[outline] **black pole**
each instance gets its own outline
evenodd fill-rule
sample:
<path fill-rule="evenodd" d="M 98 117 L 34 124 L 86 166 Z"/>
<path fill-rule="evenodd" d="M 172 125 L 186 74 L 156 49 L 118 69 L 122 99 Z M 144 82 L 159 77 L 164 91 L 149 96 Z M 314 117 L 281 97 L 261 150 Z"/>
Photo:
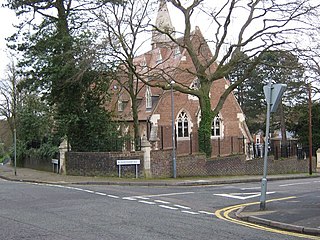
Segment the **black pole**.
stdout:
<path fill-rule="evenodd" d="M 308 101 L 309 109 L 309 175 L 312 175 L 312 110 L 311 93 L 311 85 L 309 82 L 308 87 L 308 93 L 309 97 Z"/>

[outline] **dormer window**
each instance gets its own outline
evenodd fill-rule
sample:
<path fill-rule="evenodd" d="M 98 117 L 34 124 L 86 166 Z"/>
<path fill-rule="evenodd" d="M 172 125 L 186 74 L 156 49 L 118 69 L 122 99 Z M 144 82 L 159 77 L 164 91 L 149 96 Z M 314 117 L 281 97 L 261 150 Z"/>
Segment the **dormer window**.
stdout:
<path fill-rule="evenodd" d="M 162 57 L 160 49 L 159 48 L 157 55 L 156 63 L 158 64 L 162 62 Z"/>
<path fill-rule="evenodd" d="M 151 90 L 149 86 L 147 86 L 146 89 L 146 109 L 151 109 L 152 107 L 152 97 Z"/>
<path fill-rule="evenodd" d="M 198 78 L 196 78 L 196 80 L 195 78 L 190 86 L 190 88 L 194 90 L 198 90 L 200 87 L 200 82 Z"/>
<path fill-rule="evenodd" d="M 193 90 L 198 90 L 200 87 L 200 82 L 198 78 L 194 79 L 189 88 Z M 194 95 L 188 94 L 188 99 L 196 101 L 198 100 L 198 97 Z"/>
<path fill-rule="evenodd" d="M 144 68 L 146 67 L 146 62 L 144 61 L 142 61 L 140 65 L 143 69 Z"/>

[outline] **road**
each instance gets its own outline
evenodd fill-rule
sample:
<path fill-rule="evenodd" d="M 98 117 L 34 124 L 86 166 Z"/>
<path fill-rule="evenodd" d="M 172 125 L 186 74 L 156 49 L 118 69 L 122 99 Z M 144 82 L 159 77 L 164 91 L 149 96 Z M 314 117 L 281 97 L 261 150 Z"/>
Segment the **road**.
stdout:
<path fill-rule="evenodd" d="M 260 183 L 246 183 L 227 185 L 221 185 L 190 187 L 156 187 L 91 185 L 73 186 L 12 182 L 0 180 L 0 239 L 12 240 L 22 239 L 29 240 L 58 240 L 83 239 L 87 240 L 106 239 L 157 239 L 161 240 L 178 239 L 215 239 L 219 240 L 242 239 L 252 240 L 263 239 L 267 240 L 302 239 L 295 236 L 270 232 L 241 225 L 218 218 L 215 213 L 220 209 L 240 204 L 259 201 Z M 303 196 L 312 197 L 315 189 L 319 189 L 319 180 L 304 179 L 299 180 L 273 181 L 268 183 L 268 199 L 286 198 L 292 196 Z"/>

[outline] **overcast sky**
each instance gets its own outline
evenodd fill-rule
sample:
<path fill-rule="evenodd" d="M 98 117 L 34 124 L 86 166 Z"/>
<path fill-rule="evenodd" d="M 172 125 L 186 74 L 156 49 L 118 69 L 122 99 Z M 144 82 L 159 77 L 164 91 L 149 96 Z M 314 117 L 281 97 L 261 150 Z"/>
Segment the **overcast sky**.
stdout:
<path fill-rule="evenodd" d="M 5 38 L 6 38 L 13 34 L 15 30 L 13 26 L 14 20 L 15 22 L 16 17 L 14 12 L 8 9 L 2 8 L 0 8 L 0 15 L 1 19 L 0 24 L 0 70 L 1 77 L 0 78 L 2 79 L 4 78 L 3 74 L 5 73 L 5 70 L 9 62 L 8 53 L 7 55 L 6 47 L 6 43 Z M 1 5 L 4 2 L 0 0 Z"/>

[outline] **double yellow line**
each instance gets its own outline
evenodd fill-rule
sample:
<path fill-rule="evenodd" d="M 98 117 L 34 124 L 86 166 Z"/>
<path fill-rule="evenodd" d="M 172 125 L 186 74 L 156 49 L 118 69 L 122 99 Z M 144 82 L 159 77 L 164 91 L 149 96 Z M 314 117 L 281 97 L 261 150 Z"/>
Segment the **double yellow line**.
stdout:
<path fill-rule="evenodd" d="M 216 211 L 215 214 L 218 218 L 223 220 L 237 224 L 255 229 L 285 235 L 308 239 L 313 239 L 320 240 L 320 237 L 303 234 L 276 229 L 247 222 L 232 218 L 230 215 L 233 212 L 237 211 L 241 208 L 247 206 L 260 204 L 260 202 L 252 202 L 254 203 L 249 203 L 231 206 Z M 295 197 L 288 197 L 284 198 L 281 198 L 269 200 L 266 202 L 280 201 L 292 199 L 297 198 Z"/>

